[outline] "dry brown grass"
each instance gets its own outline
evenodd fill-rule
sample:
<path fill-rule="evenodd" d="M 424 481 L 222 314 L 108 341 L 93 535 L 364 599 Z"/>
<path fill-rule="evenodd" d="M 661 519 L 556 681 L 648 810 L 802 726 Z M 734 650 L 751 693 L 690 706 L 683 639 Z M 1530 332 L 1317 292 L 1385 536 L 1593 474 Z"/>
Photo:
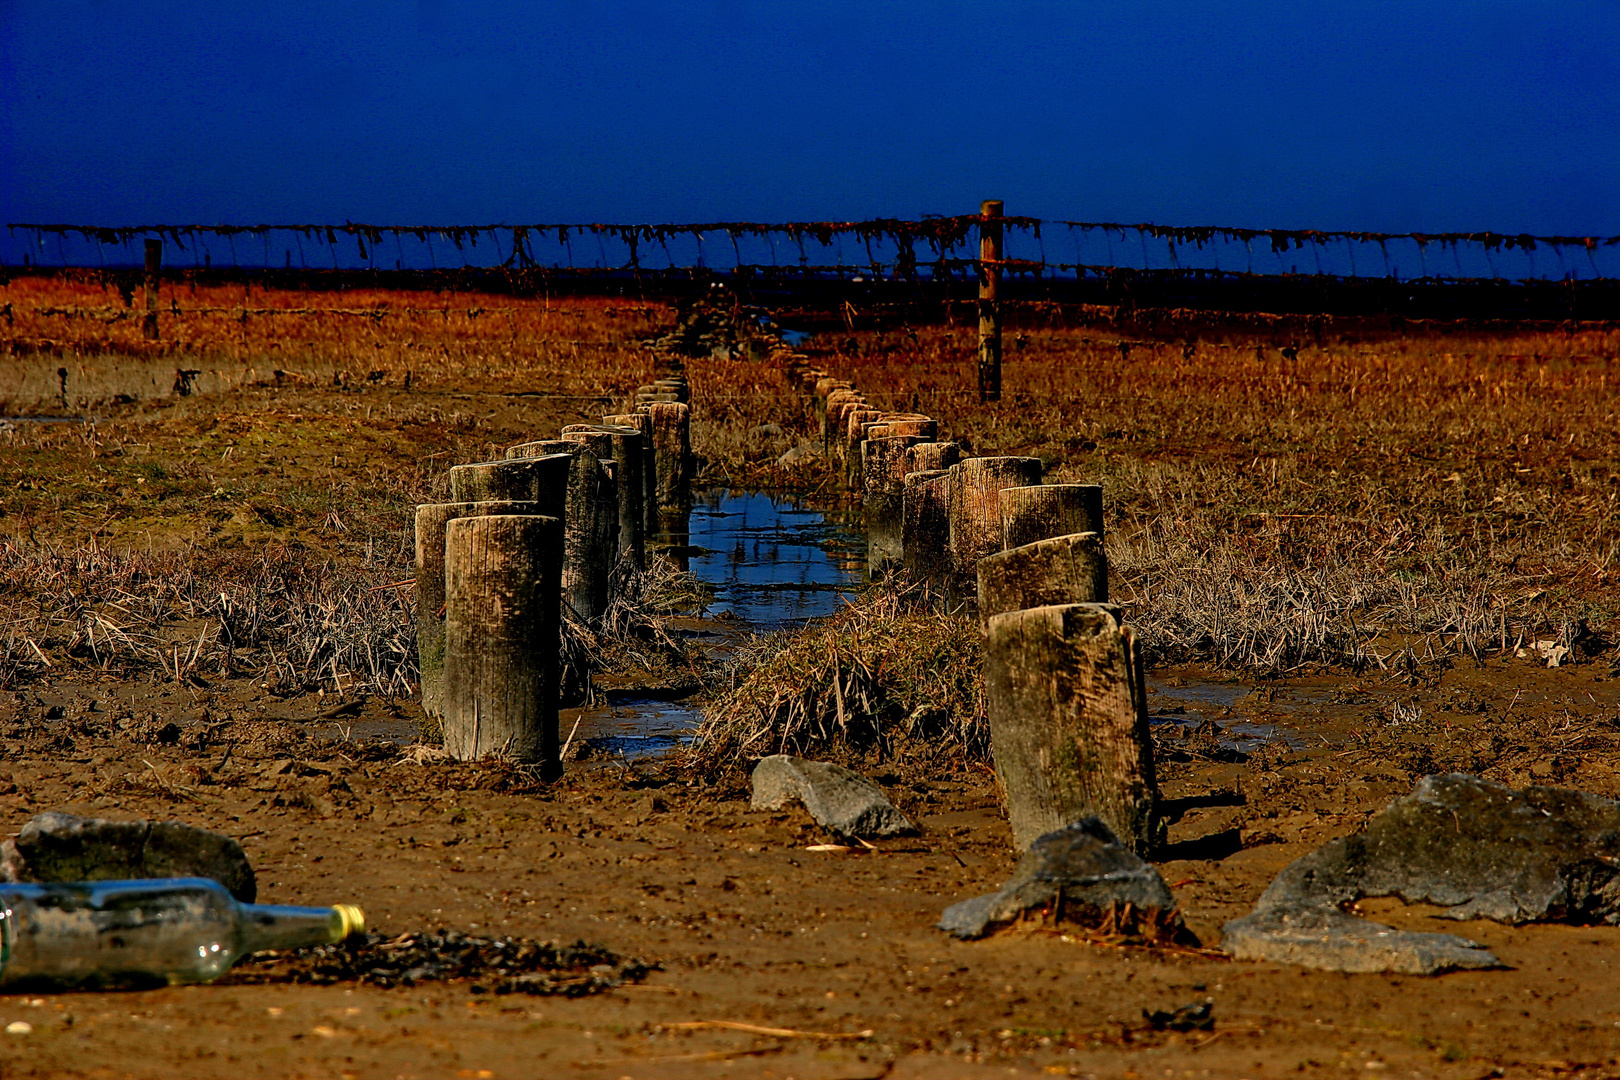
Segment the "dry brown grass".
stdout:
<path fill-rule="evenodd" d="M 1159 656 L 1271 671 L 1314 665 L 1385 665 L 1412 653 L 1485 657 L 1539 639 L 1571 639 L 1584 623 L 1601 631 L 1620 613 L 1620 500 L 1613 448 L 1620 439 L 1620 419 L 1612 405 L 1620 335 L 1611 331 L 1482 335 L 1420 334 L 1292 343 L 1228 334 L 1201 341 L 1142 342 L 1104 329 L 1028 326 L 1010 331 L 1001 404 L 980 404 L 975 387 L 974 332 L 966 327 L 849 335 L 814 359 L 855 384 L 879 407 L 922 411 L 942 420 L 943 434 L 982 454 L 1032 454 L 1046 462 L 1049 481 L 1104 484 L 1116 594 Z M 776 372 L 733 361 L 689 361 L 703 447 L 729 476 L 834 490 L 823 472 L 775 468 L 780 446 L 738 436 L 765 421 L 807 437 L 809 409 Z"/>
<path fill-rule="evenodd" d="M 988 750 L 981 636 L 972 620 L 939 617 L 914 591 L 908 594 L 902 582 L 891 581 L 866 593 L 831 617 L 798 631 L 759 638 L 731 663 L 732 683 L 706 711 L 686 763 L 701 773 L 715 773 L 770 754 L 873 755 L 879 760 L 912 754 L 935 759 L 942 753 L 956 760 L 984 760 Z"/>

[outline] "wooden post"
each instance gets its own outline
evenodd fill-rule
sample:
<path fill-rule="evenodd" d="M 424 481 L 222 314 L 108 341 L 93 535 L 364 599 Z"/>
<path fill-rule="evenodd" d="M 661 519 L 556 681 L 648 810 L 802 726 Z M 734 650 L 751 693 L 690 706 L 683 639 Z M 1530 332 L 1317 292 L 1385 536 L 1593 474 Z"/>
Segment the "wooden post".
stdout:
<path fill-rule="evenodd" d="M 657 533 L 659 525 L 658 520 L 657 491 L 658 475 L 651 417 L 646 411 L 624 414 L 607 415 L 602 418 L 605 426 L 633 428 L 640 432 L 642 459 L 640 475 L 643 487 L 641 501 L 644 516 L 643 531 L 644 539 Z"/>
<path fill-rule="evenodd" d="M 897 517 L 904 491 L 907 457 L 910 448 L 924 441 L 923 437 L 895 433 L 895 424 L 874 426 L 862 446 L 863 506 L 868 514 L 880 517 Z"/>
<path fill-rule="evenodd" d="M 542 505 L 546 515 L 563 519 L 571 454 L 555 454 L 536 458 L 517 459 L 453 466 L 449 471 L 452 502 L 478 502 L 500 500 L 534 501 Z"/>
<path fill-rule="evenodd" d="M 657 503 L 660 514 L 678 517 L 690 510 L 690 409 L 688 405 L 674 402 L 648 404 L 647 411 L 651 418 L 657 470 Z"/>
<path fill-rule="evenodd" d="M 548 779 L 560 775 L 557 730 L 559 679 L 559 590 L 562 555 L 562 522 L 550 517 L 501 515 L 451 520 L 446 529 L 446 644 L 443 684 L 445 750 L 455 759 L 472 760 L 496 751 L 520 762 L 538 762 Z"/>
<path fill-rule="evenodd" d="M 831 391 L 824 400 L 818 397 L 816 414 L 823 443 L 823 454 L 834 452 L 834 443 L 838 434 L 844 431 L 843 418 L 848 408 L 866 403 L 862 395 L 848 387 L 841 387 Z"/>
<path fill-rule="evenodd" d="M 429 716 L 442 717 L 442 678 L 445 648 L 445 538 L 447 525 L 452 519 L 497 515 L 536 515 L 541 505 L 533 502 L 487 501 L 418 505 L 415 516 L 415 559 L 418 627 L 417 631 L 421 697 L 424 710 Z"/>
<path fill-rule="evenodd" d="M 613 567 L 617 559 L 619 516 L 617 485 L 595 453 L 588 448 L 575 444 L 579 452 L 571 455 L 568 471 L 562 569 L 562 598 L 581 620 L 594 627 L 599 624 L 609 602 Z"/>
<path fill-rule="evenodd" d="M 1003 227 L 1002 223 L 1003 203 L 999 200 L 986 200 L 981 204 L 979 304 L 979 389 L 981 402 L 999 401 L 1001 397 L 1002 320 L 998 293 L 1001 274 Z"/>
<path fill-rule="evenodd" d="M 529 459 L 573 453 L 577 445 L 561 438 L 554 440 L 541 440 L 519 444 L 509 447 L 506 453 L 507 460 Z"/>
<path fill-rule="evenodd" d="M 951 468 L 950 542 L 953 594 L 971 602 L 976 596 L 976 566 L 979 560 L 1001 550 L 1003 537 L 998 494 L 1001 489 L 1039 484 L 1042 477 L 1042 461 L 1031 457 L 983 457 L 964 460 Z"/>
<path fill-rule="evenodd" d="M 822 419 L 823 451 L 830 461 L 842 463 L 844 459 L 848 414 L 853 410 L 870 407 L 863 396 L 851 390 L 839 390 L 829 396 Z"/>
<path fill-rule="evenodd" d="M 1103 534 L 1103 508 L 1102 487 L 1095 485 L 1061 484 L 1001 489 L 998 496 L 1003 533 L 1003 550 L 1010 550 L 1048 537 L 1082 533 Z"/>
<path fill-rule="evenodd" d="M 960 446 L 953 442 L 925 442 L 914 445 L 907 452 L 907 473 L 922 471 L 947 470 L 961 460 Z"/>
<path fill-rule="evenodd" d="M 914 581 L 940 581 L 949 574 L 949 495 L 951 480 L 949 470 L 912 471 L 905 477 L 902 505 L 902 562 Z"/>
<path fill-rule="evenodd" d="M 861 444 L 864 440 L 867 425 L 877 422 L 885 413 L 881 410 L 863 405 L 845 411 L 844 430 L 842 449 L 846 487 L 849 492 L 861 491 Z"/>
<path fill-rule="evenodd" d="M 1099 816 L 1128 848 L 1147 858 L 1162 841 L 1141 654 L 1132 632 L 1118 622 L 1117 610 L 1104 605 L 1070 604 L 1011 611 L 990 618 L 986 668 L 987 701 L 992 751 L 1017 851 L 1024 852 L 1037 837 L 1091 815 Z"/>
<path fill-rule="evenodd" d="M 978 563 L 977 576 L 980 632 L 988 632 L 988 619 L 1004 612 L 1051 605 L 1108 602 L 1108 568 L 1101 535 L 1093 531 L 1047 538 L 986 557 Z"/>
<path fill-rule="evenodd" d="M 599 458 L 610 458 L 616 465 L 615 477 L 619 506 L 619 558 L 628 558 L 637 569 L 645 567 L 645 513 L 643 502 L 645 487 L 641 472 L 643 463 L 642 435 L 638 427 L 626 425 L 606 425 L 598 427 L 583 425 L 572 425 L 563 429 L 564 439 L 585 439 Z"/>
<path fill-rule="evenodd" d="M 146 340 L 157 340 L 159 336 L 158 317 L 159 289 L 163 244 L 161 239 L 145 239 L 144 250 L 144 296 L 143 335 Z"/>

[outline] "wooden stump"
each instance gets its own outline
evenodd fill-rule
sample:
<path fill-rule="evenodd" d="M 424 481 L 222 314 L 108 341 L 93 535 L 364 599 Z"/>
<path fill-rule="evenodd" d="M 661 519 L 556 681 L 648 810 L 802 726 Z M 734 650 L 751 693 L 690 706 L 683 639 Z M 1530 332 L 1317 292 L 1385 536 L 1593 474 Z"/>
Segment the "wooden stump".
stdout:
<path fill-rule="evenodd" d="M 1116 610 L 1104 605 L 1055 605 L 1002 613 L 990 619 L 986 671 L 988 710 L 992 750 L 1017 850 L 1022 853 L 1037 837 L 1093 814 L 1101 818 L 1126 846 L 1145 858 L 1162 842 L 1141 656 L 1132 632 L 1119 624 Z"/>
<path fill-rule="evenodd" d="M 614 462 L 619 514 L 618 535 L 618 554 L 621 559 L 628 558 L 637 569 L 645 567 L 645 510 L 643 504 L 645 486 L 642 476 L 643 454 L 642 437 L 639 428 L 627 425 L 598 426 L 572 425 L 563 429 L 564 438 L 585 441 L 599 459 L 610 459 Z"/>
<path fill-rule="evenodd" d="M 446 645 L 442 701 L 446 751 L 459 760 L 472 760 L 496 751 L 518 761 L 541 763 L 543 776 L 560 776 L 557 730 L 559 663 L 559 586 L 562 556 L 562 523 L 553 517 L 500 515 L 451 520 L 446 529 Z"/>
<path fill-rule="evenodd" d="M 1041 540 L 988 556 L 980 561 L 977 568 L 977 596 L 980 630 L 987 633 L 989 618 L 1004 612 L 1051 605 L 1106 603 L 1108 599 L 1108 569 L 1101 536 L 1093 531 Z"/>
<path fill-rule="evenodd" d="M 564 524 L 564 556 L 562 572 L 562 597 L 579 618 L 593 626 L 598 625 L 609 604 L 613 567 L 617 560 L 619 512 L 616 483 L 593 452 L 581 446 L 581 451 L 572 456 L 569 467 Z"/>
<path fill-rule="evenodd" d="M 824 454 L 837 461 L 843 461 L 844 437 L 849 412 L 857 408 L 869 407 L 863 396 L 851 390 L 836 391 L 828 400 L 821 418 L 821 429 Z"/>
<path fill-rule="evenodd" d="M 952 588 L 963 599 L 970 600 L 976 596 L 976 565 L 979 560 L 1002 549 L 1002 532 L 998 494 L 1001 489 L 1039 484 L 1042 474 L 1042 462 L 1036 457 L 982 457 L 964 460 L 951 468 L 950 543 L 952 566 Z"/>
<path fill-rule="evenodd" d="M 527 501 L 540 503 L 546 515 L 563 518 L 570 454 L 556 454 L 540 457 L 453 466 L 449 471 L 452 502 Z"/>
<path fill-rule="evenodd" d="M 603 416 L 603 424 L 611 426 L 622 426 L 634 428 L 641 433 L 642 462 L 640 475 L 643 487 L 641 500 L 644 517 L 643 538 L 653 536 L 658 529 L 656 452 L 653 443 L 653 432 L 651 416 L 645 412 Z"/>
<path fill-rule="evenodd" d="M 442 684 L 445 643 L 445 536 L 449 520 L 493 515 L 536 515 L 541 505 L 533 502 L 488 501 L 418 505 L 415 515 L 415 562 L 417 598 L 417 632 L 421 695 L 424 711 L 431 716 L 442 716 Z"/>
<path fill-rule="evenodd" d="M 513 460 L 537 458 L 574 452 L 574 445 L 568 441 L 563 439 L 526 442 L 509 447 L 506 452 L 506 459 Z"/>
<path fill-rule="evenodd" d="M 914 471 L 905 477 L 902 510 L 902 562 L 914 581 L 941 582 L 949 573 L 949 498 L 951 478 L 948 470 Z"/>
<path fill-rule="evenodd" d="M 1009 550 L 1050 537 L 1081 533 L 1103 534 L 1103 492 L 1099 485 L 1060 484 L 1001 489 L 998 495 L 1003 534 L 1003 550 Z"/>
<path fill-rule="evenodd" d="M 867 425 L 875 423 L 886 414 L 882 411 L 864 404 L 844 412 L 844 436 L 840 451 L 844 465 L 846 487 L 850 492 L 861 491 L 861 444 L 865 438 Z"/>
<path fill-rule="evenodd" d="M 824 375 L 816 380 L 812 389 L 813 396 L 812 407 L 826 450 L 828 437 L 827 408 L 832 400 L 832 395 L 838 391 L 853 393 L 852 384 L 847 380 Z"/>
<path fill-rule="evenodd" d="M 863 506 L 869 514 L 886 518 L 899 516 L 904 490 L 908 449 L 921 441 L 920 437 L 901 434 L 893 434 L 877 437 L 879 431 L 893 431 L 892 425 L 881 425 L 872 429 L 870 436 L 862 445 L 862 458 Z"/>
<path fill-rule="evenodd" d="M 922 442 L 911 447 L 907 453 L 907 473 L 941 470 L 946 470 L 961 461 L 960 447 L 955 442 Z"/>
<path fill-rule="evenodd" d="M 657 506 L 661 514 L 677 516 L 690 511 L 690 407 L 679 403 L 655 403 L 646 407 L 651 419 L 657 474 Z"/>
<path fill-rule="evenodd" d="M 671 376 L 655 380 L 653 386 L 656 391 L 674 393 L 675 400 L 681 403 L 690 403 L 690 390 L 688 382 L 684 376 Z"/>

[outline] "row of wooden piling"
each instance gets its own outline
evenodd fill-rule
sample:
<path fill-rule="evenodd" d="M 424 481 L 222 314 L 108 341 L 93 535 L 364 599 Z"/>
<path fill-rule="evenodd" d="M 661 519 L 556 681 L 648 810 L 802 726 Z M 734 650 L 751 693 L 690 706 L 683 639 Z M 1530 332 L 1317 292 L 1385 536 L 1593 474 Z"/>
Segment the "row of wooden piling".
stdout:
<path fill-rule="evenodd" d="M 557 716 L 561 686 L 561 633 L 564 619 L 599 628 L 622 584 L 646 565 L 648 543 L 670 518 L 684 518 L 691 505 L 690 407 L 688 382 L 678 373 L 637 389 L 633 411 L 563 428 L 559 438 L 517 443 L 500 460 L 456 465 L 449 469 L 450 502 L 418 506 L 415 519 L 419 657 L 424 710 L 443 724 L 445 751 L 465 761 L 493 753 L 540 766 L 544 775 L 560 774 Z"/>
<path fill-rule="evenodd" d="M 939 419 L 875 407 L 848 381 L 833 376 L 796 354 L 785 357 L 787 379 L 811 396 L 825 454 L 862 506 L 874 552 L 873 569 L 900 564 L 913 581 L 925 582 L 958 614 L 974 613 L 987 640 L 986 678 L 992 749 L 1017 848 L 1023 851 L 1036 837 L 1090 815 L 1101 817 L 1127 845 L 1146 853 L 1160 842 L 1161 830 L 1140 648 L 1109 598 L 1101 486 L 1045 483 L 1043 462 L 1033 457 L 966 455 L 958 443 L 942 440 Z"/>

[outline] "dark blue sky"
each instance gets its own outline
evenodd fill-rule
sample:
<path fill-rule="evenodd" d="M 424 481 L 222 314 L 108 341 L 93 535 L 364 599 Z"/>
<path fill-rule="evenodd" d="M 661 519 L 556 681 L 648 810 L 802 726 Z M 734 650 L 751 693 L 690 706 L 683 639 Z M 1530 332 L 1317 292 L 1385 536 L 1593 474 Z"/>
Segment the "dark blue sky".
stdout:
<path fill-rule="evenodd" d="M 1059 218 L 1270 227 L 1620 234 L 1620 4 L 1461 2 L 1026 3 L 673 0 L 663 3 L 344 2 L 315 4 L 0 0 L 0 220 L 110 224 L 338 220 L 385 222 L 801 220 L 973 212 L 983 197 L 1003 197 L 1009 212 Z"/>

